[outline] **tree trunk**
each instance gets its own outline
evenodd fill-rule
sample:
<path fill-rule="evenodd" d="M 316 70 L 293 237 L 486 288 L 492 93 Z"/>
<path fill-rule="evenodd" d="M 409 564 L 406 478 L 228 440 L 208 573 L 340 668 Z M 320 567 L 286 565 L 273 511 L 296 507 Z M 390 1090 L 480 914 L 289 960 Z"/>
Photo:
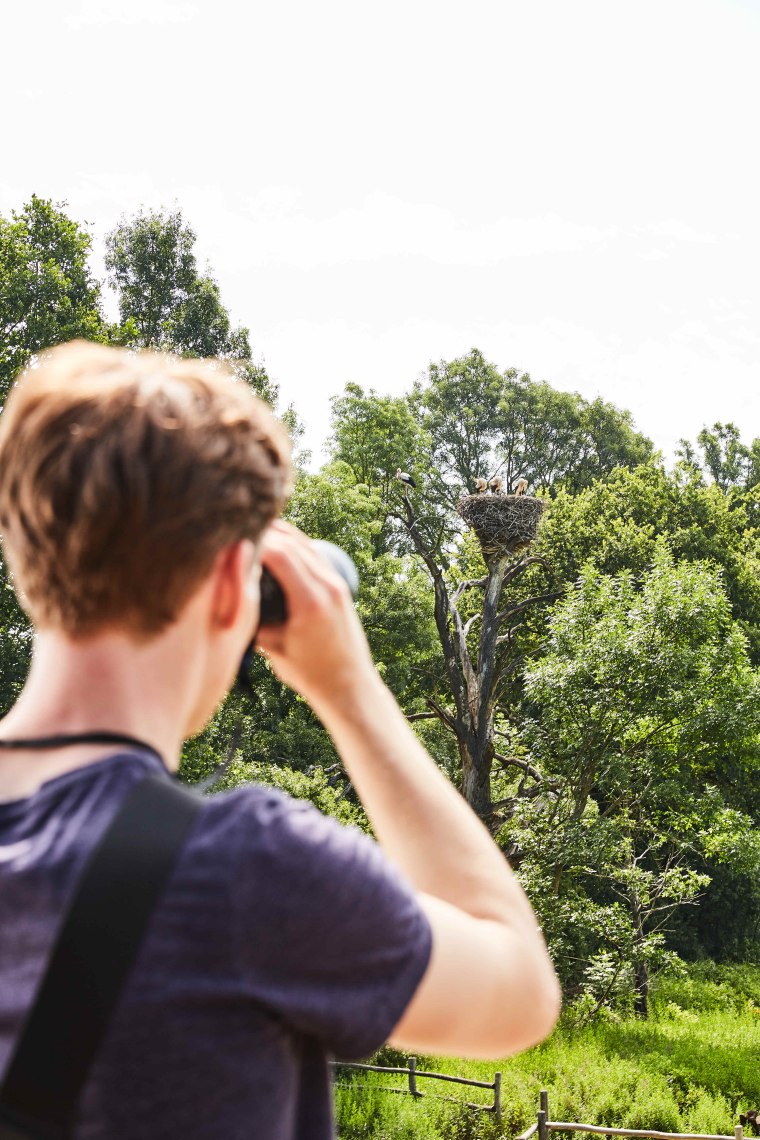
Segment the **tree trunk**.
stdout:
<path fill-rule="evenodd" d="M 463 740 L 459 739 L 458 743 L 462 769 L 462 795 L 483 822 L 487 824 L 492 812 L 491 786 L 491 772 L 493 757 L 493 749 L 478 754 L 477 739 Z"/>
<path fill-rule="evenodd" d="M 648 1017 L 648 1002 L 650 986 L 650 979 L 648 966 L 644 950 L 645 936 L 642 909 L 639 899 L 636 894 L 629 895 L 634 932 L 634 949 L 633 954 L 634 976 L 634 1012 L 644 1018 Z"/>
<path fill-rule="evenodd" d="M 462 767 L 462 790 L 464 797 L 482 821 L 488 826 L 492 812 L 492 802 L 490 782 L 494 756 L 493 731 L 494 708 L 493 696 L 496 679 L 496 652 L 499 623 L 497 612 L 504 581 L 509 565 L 509 559 L 504 557 L 489 566 L 485 587 L 477 663 L 474 670 L 469 660 L 466 642 L 461 630 L 461 622 L 457 619 L 459 636 L 456 645 L 461 663 L 467 658 L 467 667 L 462 669 L 467 681 L 468 708 L 459 710 L 459 720 L 468 724 L 468 731 L 457 737 Z"/>
<path fill-rule="evenodd" d="M 499 606 L 504 586 L 516 579 L 531 565 L 542 560 L 525 556 L 517 560 L 506 554 L 489 562 L 486 577 L 469 584 L 484 587 L 477 660 L 473 662 L 464 625 L 457 604 L 461 590 L 450 596 L 441 566 L 436 560 L 436 549 L 426 544 L 417 525 L 418 520 L 407 488 L 403 492 L 404 522 L 415 549 L 430 573 L 434 590 L 434 618 L 440 641 L 454 706 L 454 711 L 431 699 L 430 706 L 456 738 L 462 769 L 462 794 L 486 826 L 493 825 L 493 808 L 490 781 L 495 752 L 493 726 L 497 689 L 505 664 L 498 660 L 499 630 L 506 618 L 513 622 L 532 604 L 558 596 L 548 595 L 525 599 L 500 613 Z"/>
<path fill-rule="evenodd" d="M 643 958 L 639 958 L 635 963 L 635 985 L 634 1008 L 635 1013 L 646 1019 L 648 1016 L 648 1002 L 650 983 L 648 966 L 646 962 Z"/>

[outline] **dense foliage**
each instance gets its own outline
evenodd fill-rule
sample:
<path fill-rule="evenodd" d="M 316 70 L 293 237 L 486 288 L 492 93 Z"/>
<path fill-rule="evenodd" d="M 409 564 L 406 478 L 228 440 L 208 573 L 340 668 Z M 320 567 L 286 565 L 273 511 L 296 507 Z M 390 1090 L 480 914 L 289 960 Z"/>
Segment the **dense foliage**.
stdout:
<path fill-rule="evenodd" d="M 179 211 L 169 212 L 141 212 L 131 219 L 123 219 L 107 237 L 105 262 L 110 284 L 116 291 L 121 321 L 117 336 L 122 343 L 136 347 L 170 351 L 186 356 L 221 358 L 231 363 L 263 398 L 274 404 L 277 393 L 265 371 L 252 361 L 249 330 L 243 327 L 233 328 L 228 312 L 222 303 L 219 286 L 209 272 L 199 273 L 194 250 L 196 236 Z"/>
<path fill-rule="evenodd" d="M 759 772 L 760 675 L 749 662 L 745 638 L 733 620 L 718 572 L 702 563 L 677 562 L 662 539 L 653 564 L 639 580 L 628 570 L 615 576 L 601 575 L 590 565 L 553 612 L 543 655 L 525 671 L 526 712 L 520 735 L 543 776 L 543 793 L 505 828 L 517 846 L 522 868 L 567 983 L 606 1001 L 635 986 L 637 1012 L 646 1013 L 650 967 L 662 962 L 669 920 L 677 909 L 695 902 L 710 881 L 703 860 L 760 866 L 760 851 L 747 796 Z"/>
<path fill-rule="evenodd" d="M 706 427 L 669 470 L 623 410 L 556 389 L 509 368 L 500 370 L 475 349 L 456 360 L 434 363 L 400 396 L 388 397 L 351 382 L 334 401 L 330 459 L 317 471 L 300 464 L 288 515 L 306 533 L 337 542 L 353 556 L 361 575 L 358 605 L 378 668 L 440 765 L 466 793 L 466 739 L 452 686 L 468 655 L 490 680 L 483 701 L 480 807 L 484 820 L 518 869 L 544 923 L 566 990 L 579 1019 L 634 1007 L 646 1013 L 652 974 L 684 958 L 756 959 L 760 924 L 760 848 L 755 795 L 760 751 L 760 440 L 744 443 L 732 423 Z M 117 296 L 119 322 L 105 320 L 100 285 L 89 267 L 90 234 L 52 203 L 36 197 L 0 224 L 0 386 L 5 393 L 17 372 L 45 347 L 76 336 L 127 346 L 224 357 L 255 390 L 274 403 L 277 389 L 253 357 L 248 329 L 234 327 L 212 274 L 197 267 L 194 233 L 178 212 L 143 212 L 121 221 L 106 239 L 108 283 Z M 271 781 L 346 821 L 368 826 L 329 740 L 305 703 L 277 682 L 262 659 L 252 667 L 256 700 L 233 692 L 206 731 L 185 746 L 181 771 L 187 780 L 204 779 L 224 763 L 223 787 L 251 779 Z M 479 478 L 502 477 L 508 489 L 519 474 L 550 504 L 539 535 L 518 572 L 504 576 L 493 662 L 483 661 L 484 584 L 490 568 L 455 507 Z M 0 571 L 0 711 L 9 707 L 24 680 L 30 656 L 30 629 L 2 567 Z M 665 1114 L 668 1120 L 697 1125 L 681 1105 Z M 398 467 L 412 475 L 417 487 L 407 492 L 394 475 Z M 449 638 L 458 638 L 458 661 L 448 660 Z M 299 433 L 292 409 L 283 415 Z"/>
<path fill-rule="evenodd" d="M 107 331 L 100 306 L 100 289 L 88 266 L 91 243 L 90 235 L 52 203 L 33 196 L 30 201 L 8 219 L 0 217 L 0 400 L 4 400 L 13 378 L 40 349 L 78 337 L 97 340 L 106 339 Z"/>

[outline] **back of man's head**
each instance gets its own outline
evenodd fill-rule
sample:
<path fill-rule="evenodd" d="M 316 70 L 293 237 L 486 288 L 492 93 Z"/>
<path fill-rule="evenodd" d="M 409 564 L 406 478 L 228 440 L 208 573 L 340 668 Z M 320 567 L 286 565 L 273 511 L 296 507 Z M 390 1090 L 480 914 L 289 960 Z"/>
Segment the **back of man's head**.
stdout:
<path fill-rule="evenodd" d="M 79 341 L 53 349 L 21 376 L 0 419 L 0 527 L 9 562 L 26 609 L 38 627 L 54 627 L 77 639 L 108 628 L 122 628 L 142 637 L 159 633 L 171 623 L 210 570 L 221 548 L 244 537 L 255 541 L 282 507 L 291 482 L 287 435 L 266 406 L 217 363 L 109 348 Z"/>

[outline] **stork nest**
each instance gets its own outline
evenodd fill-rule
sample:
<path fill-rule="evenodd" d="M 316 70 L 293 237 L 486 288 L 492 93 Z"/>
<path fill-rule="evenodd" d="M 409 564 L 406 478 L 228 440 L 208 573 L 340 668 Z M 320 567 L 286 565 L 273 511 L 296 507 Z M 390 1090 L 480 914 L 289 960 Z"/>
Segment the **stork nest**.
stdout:
<path fill-rule="evenodd" d="M 479 541 L 484 556 L 487 560 L 519 552 L 527 548 L 535 539 L 541 517 L 547 505 L 543 500 L 530 496 L 479 493 L 462 497 L 457 505 L 458 512 L 463 519 L 474 531 Z"/>

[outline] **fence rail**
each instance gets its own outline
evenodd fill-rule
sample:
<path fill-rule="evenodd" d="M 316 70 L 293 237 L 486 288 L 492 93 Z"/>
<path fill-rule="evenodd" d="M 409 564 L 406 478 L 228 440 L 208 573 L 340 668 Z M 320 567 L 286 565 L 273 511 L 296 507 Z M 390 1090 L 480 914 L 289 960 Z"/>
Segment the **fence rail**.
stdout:
<path fill-rule="evenodd" d="M 535 1136 L 540 1140 L 549 1140 L 549 1133 L 553 1131 L 570 1132 L 575 1131 L 607 1136 L 638 1138 L 645 1140 L 744 1140 L 743 1128 L 736 1125 L 733 1135 L 722 1135 L 687 1133 L 673 1133 L 654 1130 L 617 1128 L 574 1122 L 551 1120 L 549 1114 L 548 1090 L 540 1090 L 540 1105 L 536 1121 L 515 1140 L 530 1140 Z M 489 1105 L 462 1102 L 468 1107 L 493 1114 L 501 1122 L 501 1072 L 496 1072 L 492 1083 L 447 1074 L 418 1071 L 416 1057 L 408 1057 L 407 1066 L 382 1066 L 362 1063 L 332 1062 L 333 1068 L 401 1075 L 406 1076 L 408 1087 L 404 1089 L 387 1089 L 382 1091 L 402 1093 L 407 1092 L 416 1098 L 422 1098 L 428 1095 L 417 1088 L 417 1079 L 422 1078 L 493 1090 L 493 1103 Z"/>
<path fill-rule="evenodd" d="M 492 1083 L 446 1074 L 421 1071 L 417 1069 L 417 1057 L 410 1056 L 406 1067 L 390 1066 L 380 1066 L 362 1063 L 332 1062 L 334 1068 L 402 1075 L 407 1076 L 408 1086 L 407 1090 L 387 1090 L 391 1091 L 406 1091 L 417 1099 L 428 1095 L 417 1088 L 417 1079 L 421 1078 L 453 1083 L 465 1086 L 481 1088 L 493 1091 L 493 1103 L 489 1105 L 475 1104 L 471 1102 L 464 1102 L 469 1107 L 494 1114 L 497 1120 L 501 1121 L 501 1072 L 496 1072 Z"/>
<path fill-rule="evenodd" d="M 686 1133 L 688 1134 L 671 1133 L 653 1130 L 626 1129 L 593 1125 L 577 1122 L 552 1121 L 549 1116 L 548 1091 L 542 1090 L 540 1096 L 540 1107 L 535 1122 L 515 1140 L 528 1140 L 538 1133 L 538 1140 L 548 1140 L 549 1131 L 578 1131 L 600 1135 L 645 1138 L 649 1140 L 744 1140 L 743 1127 L 735 1126 L 734 1134 L 730 1136 Z"/>

